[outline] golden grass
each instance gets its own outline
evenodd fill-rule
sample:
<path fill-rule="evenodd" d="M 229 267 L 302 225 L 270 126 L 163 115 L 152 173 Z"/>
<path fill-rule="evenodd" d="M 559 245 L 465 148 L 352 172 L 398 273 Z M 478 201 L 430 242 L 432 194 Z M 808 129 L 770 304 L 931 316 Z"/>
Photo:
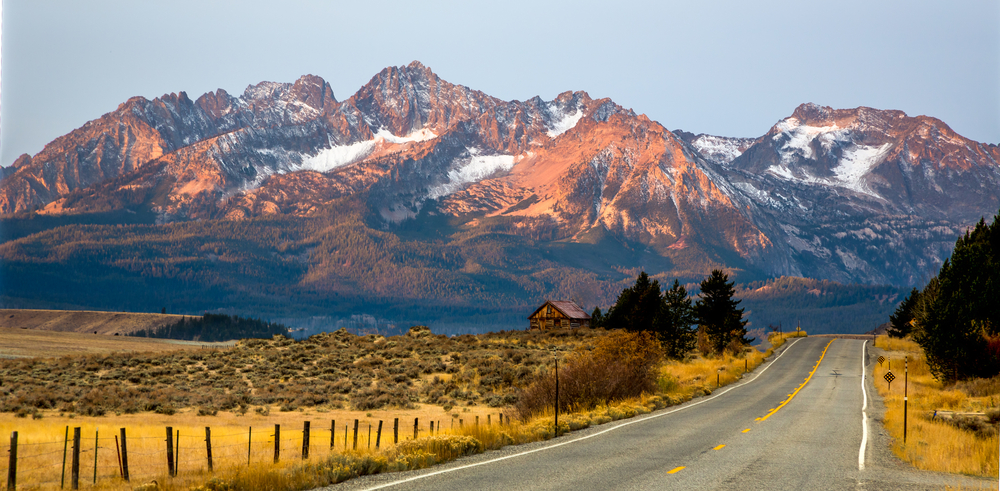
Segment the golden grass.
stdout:
<path fill-rule="evenodd" d="M 668 361 L 660 369 L 659 385 L 662 396 L 668 399 L 669 405 L 678 404 L 699 396 L 709 394 L 720 386 L 724 386 L 741 379 L 745 371 L 753 371 L 770 353 L 762 353 L 755 349 L 748 349 L 743 356 L 735 356 L 729 353 L 719 356 L 699 356 L 686 361 Z"/>
<path fill-rule="evenodd" d="M 998 471 L 998 436 L 982 438 L 944 422 L 932 419 L 934 410 L 948 410 L 964 412 L 979 412 L 997 406 L 996 396 L 970 397 L 961 391 L 941 385 L 931 374 L 922 350 L 914 341 L 878 336 L 875 345 L 885 351 L 886 362 L 880 365 L 876 363 L 873 373 L 876 388 L 883 397 L 887 408 L 884 425 L 894 439 L 893 452 L 899 457 L 920 469 L 980 476 L 996 476 Z M 903 444 L 903 412 L 904 378 L 908 378 L 907 441 Z M 890 385 L 882 378 L 890 368 L 896 378 Z M 908 377 L 904 371 L 904 356 L 907 360 Z"/>
<path fill-rule="evenodd" d="M 17 358 L 40 357 L 47 358 L 70 355 L 89 355 L 131 352 L 163 352 L 181 350 L 196 350 L 204 347 L 222 347 L 226 343 L 208 343 L 122 336 L 114 336 L 52 331 L 0 327 L 0 355 Z"/>
<path fill-rule="evenodd" d="M 788 339 L 802 337 L 807 337 L 807 331 L 793 331 L 786 333 L 778 333 L 772 332 L 768 334 L 768 342 L 772 345 L 771 350 L 777 349 L 785 343 Z M 770 355 L 771 351 L 769 350 L 766 355 Z"/>
<path fill-rule="evenodd" d="M 437 406 L 420 405 L 412 410 L 348 411 L 344 410 L 279 412 L 274 407 L 267 416 L 252 411 L 243 416 L 222 411 L 216 416 L 197 416 L 195 410 L 185 410 L 171 416 L 149 413 L 104 417 L 59 416 L 59 412 L 43 411 L 41 419 L 17 418 L 11 413 L 0 414 L 0 434 L 8 435 L 18 430 L 19 455 L 18 480 L 20 489 L 57 489 L 61 481 L 64 438 L 68 425 L 71 457 L 73 428 L 80 427 L 82 435 L 81 482 L 93 486 L 95 431 L 99 437 L 97 460 L 98 486 L 110 489 L 131 489 L 120 481 L 115 438 L 123 426 L 127 429 L 129 467 L 133 484 L 152 481 L 177 483 L 178 489 L 199 484 L 208 478 L 204 427 L 211 427 L 213 462 L 216 473 L 246 473 L 249 443 L 251 469 L 260 464 L 273 465 L 273 442 L 274 424 L 280 425 L 281 437 L 279 469 L 301 462 L 303 422 L 311 421 L 310 458 L 314 460 L 344 453 L 345 425 L 348 426 L 348 454 L 353 448 L 353 421 L 359 419 L 358 449 L 365 451 L 376 444 L 378 421 L 383 420 L 382 446 L 392 446 L 393 418 L 399 418 L 399 438 L 401 442 L 413 439 L 414 417 L 419 420 L 418 437 L 429 435 L 429 422 L 434 421 L 436 432 L 474 428 L 478 417 L 481 426 L 498 423 L 499 410 L 485 407 L 456 408 L 448 412 Z M 165 440 L 167 425 L 179 432 L 179 477 L 167 479 Z M 336 420 L 335 449 L 330 448 L 330 420 Z M 4 458 L 0 465 L 5 471 L 7 462 Z M 69 462 L 67 462 L 67 485 L 69 485 Z"/>
<path fill-rule="evenodd" d="M 65 427 L 82 427 L 81 488 L 127 490 L 155 479 L 162 489 L 263 489 L 295 491 L 317 487 L 368 474 L 420 468 L 507 445 L 550 439 L 556 435 L 551 411 L 524 422 L 515 421 L 499 426 L 499 410 L 483 407 L 453 408 L 449 413 L 434 405 L 420 405 L 412 410 L 355 411 L 312 409 L 303 411 L 258 413 L 254 407 L 244 415 L 221 411 L 217 416 L 196 416 L 196 409 L 187 409 L 170 416 L 150 413 L 103 417 L 68 417 L 53 411 L 42 411 L 42 419 L 17 418 L 10 414 L 0 414 L 0 433 L 7 435 L 12 431 L 19 431 L 19 488 L 29 490 L 57 489 L 60 485 Z M 686 362 L 666 362 L 660 369 L 660 393 L 604 405 L 588 411 L 559 415 L 559 434 L 646 413 L 711 393 L 718 383 L 725 385 L 739 380 L 745 371 L 759 367 L 766 355 L 752 348 L 742 356 L 696 357 Z M 180 432 L 178 477 L 168 478 L 165 447 L 166 425 Z M 119 476 L 115 439 L 121 427 L 127 428 L 131 483 L 125 483 Z M 310 459 L 301 460 L 303 421 L 311 421 Z M 214 473 L 207 471 L 204 427 L 211 426 Z M 273 463 L 273 436 L 275 423 L 281 426 L 280 462 Z M 95 431 L 99 433 L 96 486 L 93 484 Z M 400 418 L 399 445 L 392 445 L 393 418 Z M 384 422 L 380 449 L 373 448 L 379 419 Z M 353 419 L 359 419 L 358 449 L 353 448 Z M 336 420 L 335 448 L 330 448 L 330 420 Z M 419 418 L 418 438 L 413 440 L 413 418 Z M 435 434 L 430 436 L 429 421 L 435 421 Z M 348 448 L 344 449 L 346 423 Z M 372 427 L 371 442 L 368 437 L 368 425 Z M 7 462 L 0 462 L 1 473 Z"/>

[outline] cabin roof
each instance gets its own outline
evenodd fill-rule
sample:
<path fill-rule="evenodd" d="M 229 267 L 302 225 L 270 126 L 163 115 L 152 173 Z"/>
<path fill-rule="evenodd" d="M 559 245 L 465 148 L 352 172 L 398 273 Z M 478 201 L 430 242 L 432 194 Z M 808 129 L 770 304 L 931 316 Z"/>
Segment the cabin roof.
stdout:
<path fill-rule="evenodd" d="M 589 319 L 592 317 L 584 311 L 581 307 L 574 302 L 570 301 L 553 301 L 549 300 L 544 303 L 529 316 L 529 318 L 533 317 L 547 305 L 550 304 L 567 317 L 571 319 Z"/>

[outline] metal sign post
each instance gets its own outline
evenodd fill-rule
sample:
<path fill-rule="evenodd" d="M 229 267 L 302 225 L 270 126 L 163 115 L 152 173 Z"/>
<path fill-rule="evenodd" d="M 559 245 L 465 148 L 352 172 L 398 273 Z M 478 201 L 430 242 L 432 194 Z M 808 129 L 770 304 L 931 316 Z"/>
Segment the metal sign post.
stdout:
<path fill-rule="evenodd" d="M 903 442 L 905 446 L 907 434 L 907 407 L 908 399 L 907 395 L 908 379 L 908 357 L 904 357 L 904 414 L 903 437 Z"/>

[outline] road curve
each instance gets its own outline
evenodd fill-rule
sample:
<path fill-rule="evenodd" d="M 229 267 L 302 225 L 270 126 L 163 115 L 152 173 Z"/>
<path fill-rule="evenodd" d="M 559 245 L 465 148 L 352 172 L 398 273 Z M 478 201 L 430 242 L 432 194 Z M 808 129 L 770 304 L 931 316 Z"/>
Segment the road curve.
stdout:
<path fill-rule="evenodd" d="M 995 481 L 915 471 L 888 454 L 888 441 L 878 424 L 869 418 L 867 445 L 863 450 L 863 409 L 862 372 L 869 363 L 862 340 L 803 338 L 790 342 L 778 355 L 739 382 L 712 395 L 644 416 L 595 427 L 552 440 L 489 452 L 426 470 L 370 476 L 327 488 L 331 490 L 395 489 L 418 490 L 467 489 L 614 489 L 629 490 L 692 489 L 920 489 L 960 486 L 964 489 L 994 489 Z M 880 404 L 868 380 L 868 415 Z"/>

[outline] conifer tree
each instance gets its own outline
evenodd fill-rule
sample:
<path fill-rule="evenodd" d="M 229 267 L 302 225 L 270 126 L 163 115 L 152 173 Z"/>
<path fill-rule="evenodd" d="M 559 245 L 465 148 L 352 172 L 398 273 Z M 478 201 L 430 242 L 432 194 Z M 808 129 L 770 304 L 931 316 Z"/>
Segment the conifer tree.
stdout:
<path fill-rule="evenodd" d="M 604 319 L 605 327 L 612 329 L 624 329 L 630 331 L 652 331 L 654 319 L 659 314 L 661 303 L 659 280 L 650 280 L 646 272 L 641 272 L 633 286 L 622 291 Z"/>
<path fill-rule="evenodd" d="M 732 343 L 736 342 L 743 346 L 752 342 L 753 338 L 745 338 L 747 321 L 742 319 L 744 309 L 736 308 L 741 301 L 732 299 L 735 293 L 734 282 L 728 281 L 728 275 L 720 270 L 713 270 L 710 276 L 701 282 L 701 296 L 695 306 L 695 311 L 700 327 L 708 337 L 714 352 L 721 353 Z"/>
<path fill-rule="evenodd" d="M 912 327 L 911 322 L 913 319 L 913 313 L 919 299 L 920 292 L 915 287 L 910 293 L 900 304 L 895 311 L 890 317 L 890 322 L 892 328 L 889 332 L 890 337 L 903 338 L 910 334 Z"/>
<path fill-rule="evenodd" d="M 692 327 L 696 322 L 693 305 L 685 288 L 675 279 L 673 285 L 663 293 L 663 300 L 659 314 L 654 321 L 654 327 L 668 358 L 681 359 L 696 345 L 696 334 Z"/>

